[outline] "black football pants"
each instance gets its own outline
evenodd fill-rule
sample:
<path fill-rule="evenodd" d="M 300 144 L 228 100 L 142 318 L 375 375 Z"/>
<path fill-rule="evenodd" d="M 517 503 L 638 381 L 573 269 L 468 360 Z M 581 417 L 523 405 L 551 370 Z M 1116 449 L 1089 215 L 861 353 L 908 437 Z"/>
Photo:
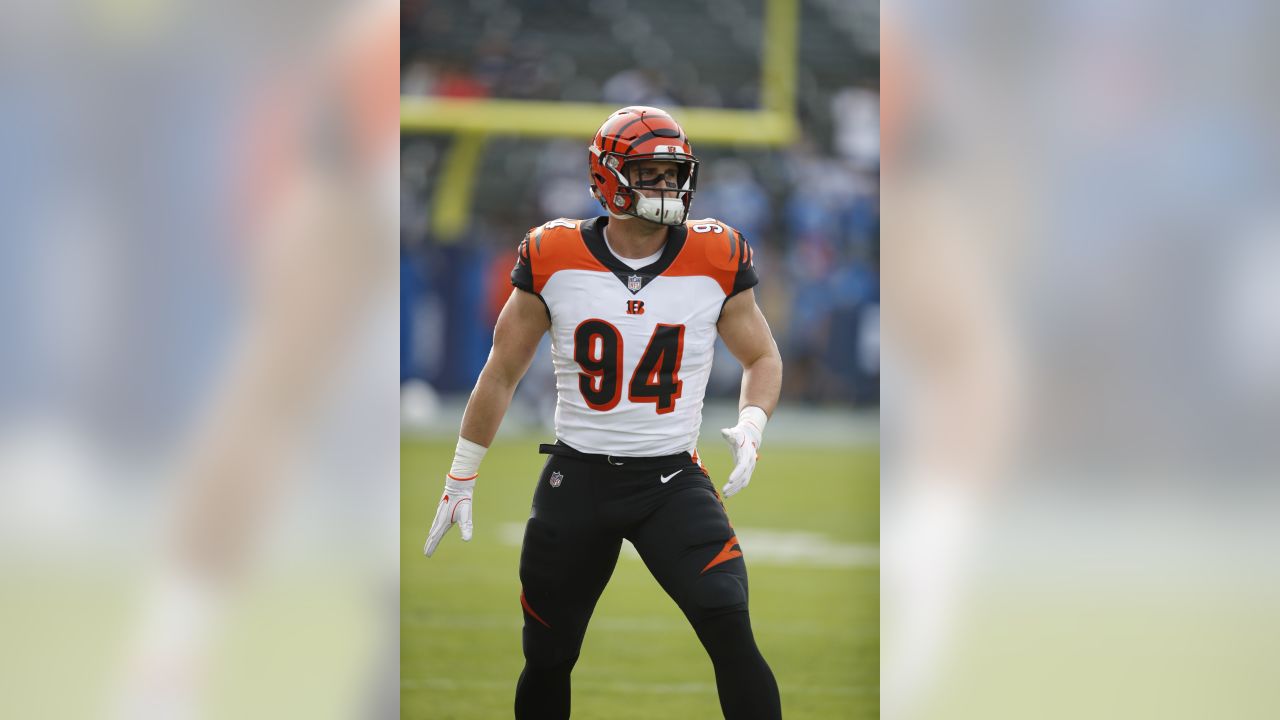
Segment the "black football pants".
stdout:
<path fill-rule="evenodd" d="M 755 645 L 748 614 L 747 572 L 733 529 L 709 477 L 688 454 L 642 459 L 584 455 L 561 444 L 542 448 L 551 455 L 539 479 L 521 553 L 524 667 L 516 689 L 515 714 L 518 720 L 561 720 L 570 717 L 570 680 L 592 612 L 615 567 L 623 538 L 631 542 L 657 581 L 688 618 L 714 665 L 721 707 L 726 720 L 773 720 L 781 717 L 779 694 L 774 676 Z"/>

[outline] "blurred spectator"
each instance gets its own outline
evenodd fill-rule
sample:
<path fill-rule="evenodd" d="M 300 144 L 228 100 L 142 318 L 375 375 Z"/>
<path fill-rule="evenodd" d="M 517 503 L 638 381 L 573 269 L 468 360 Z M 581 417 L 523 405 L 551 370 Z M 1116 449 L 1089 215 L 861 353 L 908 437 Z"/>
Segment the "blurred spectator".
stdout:
<path fill-rule="evenodd" d="M 510 76 L 512 69 L 510 43 L 507 37 L 500 35 L 491 35 L 481 42 L 478 48 L 475 60 L 472 66 L 476 77 L 489 88 L 497 89 L 503 87 L 506 79 Z"/>
<path fill-rule="evenodd" d="M 437 72 L 432 63 L 421 60 L 410 63 L 401 73 L 401 92 L 402 96 L 422 97 L 436 94 Z"/>
<path fill-rule="evenodd" d="M 834 144 L 839 153 L 852 162 L 856 169 L 864 171 L 876 170 L 879 165 L 880 141 L 880 103 L 878 91 L 866 88 L 855 87 L 840 90 L 831 98 L 831 113 L 835 123 Z"/>
<path fill-rule="evenodd" d="M 699 172 L 699 186 L 693 210 L 695 216 L 722 219 L 731 224 L 752 240 L 762 237 L 772 218 L 770 199 L 763 188 L 756 180 L 750 165 L 739 159 L 730 158 L 703 164 Z"/>
<path fill-rule="evenodd" d="M 646 68 L 624 70 L 612 76 L 603 86 L 603 100 L 608 103 L 620 106 L 635 105 L 644 105 L 658 107 L 670 107 L 679 105 L 666 91 L 665 82 L 656 70 Z"/>
<path fill-rule="evenodd" d="M 531 220 L 530 224 L 546 219 L 563 217 L 570 218 L 590 217 L 603 212 L 599 204 L 589 193 L 584 162 L 588 152 L 586 142 L 576 142 L 569 140 L 559 140 L 545 144 L 545 150 L 539 154 L 536 172 L 540 180 L 537 199 L 540 215 L 538 219 Z"/>
<path fill-rule="evenodd" d="M 470 73 L 466 63 L 462 61 L 451 61 L 445 63 L 435 84 L 435 94 L 444 97 L 471 98 L 486 97 L 489 93 L 488 87 Z"/>

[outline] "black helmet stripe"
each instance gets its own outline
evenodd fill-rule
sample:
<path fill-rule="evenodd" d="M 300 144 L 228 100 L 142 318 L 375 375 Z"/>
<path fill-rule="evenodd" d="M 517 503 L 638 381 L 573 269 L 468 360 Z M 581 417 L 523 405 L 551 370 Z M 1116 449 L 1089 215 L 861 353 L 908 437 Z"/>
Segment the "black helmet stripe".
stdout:
<path fill-rule="evenodd" d="M 617 150 L 617 146 L 621 138 L 622 133 L 637 123 L 643 121 L 644 117 L 639 114 L 617 130 L 611 133 L 613 142 L 608 152 L 614 152 Z"/>
<path fill-rule="evenodd" d="M 652 130 L 640 136 L 631 141 L 632 143 L 637 145 L 645 141 L 655 137 L 678 137 L 682 145 L 689 145 L 683 134 L 675 135 L 660 134 L 659 132 Z M 658 130 L 668 130 L 665 128 L 661 128 Z"/>

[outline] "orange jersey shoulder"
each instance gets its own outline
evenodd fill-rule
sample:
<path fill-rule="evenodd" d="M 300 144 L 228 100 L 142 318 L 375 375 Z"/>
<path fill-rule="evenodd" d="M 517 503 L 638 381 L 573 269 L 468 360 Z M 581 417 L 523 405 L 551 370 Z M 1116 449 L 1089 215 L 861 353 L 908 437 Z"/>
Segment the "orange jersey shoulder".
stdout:
<path fill-rule="evenodd" d="M 752 250 L 740 233 L 732 227 L 719 221 L 708 219 L 686 221 L 687 234 L 684 247 L 665 274 L 675 276 L 706 276 L 715 279 L 727 296 L 733 294 L 740 283 L 742 270 L 751 268 Z"/>
<path fill-rule="evenodd" d="M 599 271 L 607 271 L 605 267 L 593 256 L 583 240 L 581 232 L 582 220 L 560 218 L 532 228 L 526 235 L 520 246 L 516 270 L 513 274 L 513 284 L 539 294 L 553 274 L 562 270 L 581 269 Z M 526 281 L 529 287 L 525 287 L 517 281 L 516 274 L 521 271 L 521 263 L 527 265 Z"/>

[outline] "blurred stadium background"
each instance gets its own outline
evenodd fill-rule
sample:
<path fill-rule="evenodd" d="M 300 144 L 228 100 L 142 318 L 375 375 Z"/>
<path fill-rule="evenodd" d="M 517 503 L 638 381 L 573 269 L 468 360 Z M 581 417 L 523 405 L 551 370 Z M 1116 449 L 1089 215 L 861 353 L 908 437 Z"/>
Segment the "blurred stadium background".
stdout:
<path fill-rule="evenodd" d="M 399 147 L 398 3 L 195 3 L 10 3 L 0 18 L 0 138 L 8 181 L 0 190 L 3 352 L 0 359 L 0 716 L 28 718 L 120 716 L 121 700 L 160 700 L 160 717 L 387 717 L 404 687 L 407 713 L 427 717 L 504 716 L 517 656 L 513 548 L 491 534 L 520 519 L 536 428 L 512 421 L 487 470 L 478 541 L 423 562 L 418 549 L 449 442 L 427 439 L 404 444 L 405 497 L 397 502 L 400 399 L 397 274 L 413 251 L 464 254 L 484 240 L 478 183 L 437 182 L 444 170 L 531 151 L 508 134 L 459 133 L 458 115 L 492 132 L 504 113 L 464 112 L 421 79 L 448 76 L 482 35 L 509 32 L 505 56 L 577 83 L 577 94 L 517 73 L 525 100 L 486 87 L 492 102 L 550 103 L 561 117 L 603 101 L 605 83 L 625 67 L 656 68 L 705 155 L 744 161 L 771 198 L 761 254 L 775 263 L 764 288 L 796 293 L 778 251 L 788 179 L 786 146 L 837 166 L 845 161 L 825 93 L 858 86 L 867 62 L 885 67 L 882 204 L 893 223 L 881 272 L 893 315 L 885 323 L 882 545 L 872 566 L 871 454 L 784 439 L 785 419 L 823 411 L 814 430 L 869 441 L 845 399 L 814 410 L 789 394 L 756 481 L 733 510 L 741 526 L 775 531 L 769 548 L 837 547 L 842 568 L 781 567 L 752 549 L 755 604 L 791 713 L 820 717 L 869 716 L 875 643 L 884 646 L 882 711 L 898 696 L 898 718 L 1275 718 L 1279 526 L 1276 522 L 1280 413 L 1280 319 L 1274 71 L 1275 2 L 998 4 L 923 0 L 882 5 L 882 48 L 864 42 L 875 7 L 795 4 L 792 53 L 764 30 L 772 3 L 648 3 L 644 14 L 553 3 L 511 5 L 404 5 L 423 70 L 409 74 L 404 116 L 415 128 Z M 585 715 L 705 717 L 706 667 L 675 616 L 644 617 L 653 583 L 625 560 L 599 620 L 579 682 Z M 392 254 L 399 180 L 419 188 L 418 231 Z M 178 535 L 212 529 L 210 548 L 236 556 L 233 573 L 215 575 Z M 405 557 L 405 681 L 398 671 L 397 549 Z M 409 376 L 441 382 L 442 366 L 425 332 Z M 714 49 L 729 61 L 689 60 L 703 93 L 689 100 L 679 59 Z M 467 265 L 421 260 L 438 290 Z M 424 292 L 420 328 L 453 318 Z M 546 218 L 533 189 L 514 189 L 532 216 L 513 231 Z M 871 620 L 876 567 L 884 590 L 880 635 Z M 690 18 L 705 16 L 711 30 L 676 45 Z M 923 487 L 892 504 L 907 465 Z M 650 657 L 616 639 L 640 635 L 657 643 Z M 542 116 L 536 149 L 564 137 Z M 923 601 L 895 636 L 892 610 Z M 563 51 L 547 37 L 588 24 Z M 423 158 L 396 172 L 403 149 L 418 144 Z M 768 312 L 785 343 L 794 335 L 774 306 Z M 924 615 L 933 637 L 903 637 Z M 228 493 L 179 502 L 194 486 Z M 516 235 L 495 239 L 494 257 L 511 251 Z M 584 111 L 580 125 L 595 128 L 603 109 Z M 336 323 L 333 308 L 367 310 Z M 812 502 L 788 492 L 800 477 Z M 907 662 L 892 679 L 893 647 Z"/>
<path fill-rule="evenodd" d="M 545 344 L 522 386 L 482 471 L 475 540 L 466 547 L 452 533 L 435 559 L 425 560 L 421 548 L 466 398 L 489 350 L 493 323 L 508 293 L 515 246 L 528 228 L 555 217 L 592 217 L 601 211 L 586 190 L 585 149 L 595 128 L 617 107 L 639 103 L 666 108 L 685 126 L 704 167 L 692 215 L 723 219 L 752 238 L 762 281 L 757 293 L 787 364 L 782 403 L 770 425 L 765 452 L 750 489 L 729 506 L 749 559 L 756 634 L 779 679 L 788 718 L 869 718 L 878 716 L 879 350 L 879 6 L 862 0 L 714 0 L 706 3 L 650 2 L 641 10 L 620 0 L 452 0 L 401 4 L 401 290 L 402 478 L 401 708 L 403 717 L 487 718 L 507 715 L 520 664 L 517 561 L 519 537 L 541 459 L 535 443 L 550 439 L 554 384 Z M 575 710 L 587 717 L 718 717 L 711 667 L 683 619 L 639 563 L 623 560 L 597 611 L 575 679 Z M 715 431 L 735 417 L 740 369 L 722 347 L 708 390 L 702 448 L 713 478 L 724 479 L 728 459 Z"/>

